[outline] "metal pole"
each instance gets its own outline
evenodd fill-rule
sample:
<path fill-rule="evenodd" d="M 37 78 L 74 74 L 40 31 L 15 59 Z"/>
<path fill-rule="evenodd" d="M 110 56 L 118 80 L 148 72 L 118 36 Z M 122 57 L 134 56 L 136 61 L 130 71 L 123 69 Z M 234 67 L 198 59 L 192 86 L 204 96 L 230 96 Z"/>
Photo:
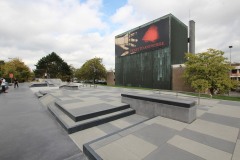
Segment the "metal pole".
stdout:
<path fill-rule="evenodd" d="M 231 65 L 231 48 L 233 48 L 233 46 L 229 46 L 230 52 L 230 67 Z"/>

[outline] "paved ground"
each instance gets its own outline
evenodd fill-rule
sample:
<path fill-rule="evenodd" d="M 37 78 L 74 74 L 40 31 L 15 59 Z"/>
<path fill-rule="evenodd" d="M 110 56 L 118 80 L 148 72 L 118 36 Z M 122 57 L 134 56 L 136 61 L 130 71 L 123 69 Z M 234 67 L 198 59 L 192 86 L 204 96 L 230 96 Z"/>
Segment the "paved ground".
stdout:
<path fill-rule="evenodd" d="M 11 87 L 6 94 L 0 94 L 0 159 L 3 160 L 68 160 L 77 160 L 85 159 L 82 153 L 68 135 L 59 125 L 48 111 L 41 105 L 39 101 L 33 93 L 29 88 L 27 84 L 19 84 L 19 88 L 13 89 L 15 88 Z"/>
<path fill-rule="evenodd" d="M 118 160 L 130 159 L 159 160 L 189 160 L 217 159 L 220 160 L 240 160 L 240 137 L 239 133 L 240 123 L 240 102 L 235 102 L 212 100 L 201 100 L 201 105 L 197 110 L 197 120 L 190 124 L 185 123 L 161 117 L 156 117 L 150 120 L 112 135 L 113 131 L 117 131 L 131 125 L 134 118 L 117 120 L 109 123 L 72 134 L 68 136 L 67 134 L 44 107 L 40 103 L 30 90 L 25 86 L 21 86 L 16 90 L 10 89 L 8 94 L 0 95 L 0 159 L 63 159 L 69 157 L 74 156 L 78 159 L 83 159 L 81 150 L 83 144 L 98 138 L 100 139 L 89 144 L 92 149 L 103 159 Z M 120 92 L 128 92 L 146 94 L 153 94 L 153 92 L 149 91 L 122 89 L 107 87 L 88 88 L 82 88 L 77 91 L 70 91 L 56 90 L 51 93 L 61 100 L 74 105 L 74 101 L 82 98 L 84 93 L 84 100 L 88 105 L 97 101 L 110 103 L 114 101 L 120 101 Z M 103 139 L 101 137 L 111 133 L 111 136 Z M 75 146 L 70 138 L 77 144 Z M 165 96 L 162 92 L 160 96 Z M 90 103 L 87 103 L 88 99 Z"/>

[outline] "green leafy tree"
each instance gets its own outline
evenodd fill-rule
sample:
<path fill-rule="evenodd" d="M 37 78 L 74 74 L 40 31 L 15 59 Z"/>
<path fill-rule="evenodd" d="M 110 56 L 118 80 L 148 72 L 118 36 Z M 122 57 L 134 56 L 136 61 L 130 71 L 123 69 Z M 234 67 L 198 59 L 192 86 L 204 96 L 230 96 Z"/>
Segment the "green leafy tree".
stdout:
<path fill-rule="evenodd" d="M 0 77 L 2 77 L 4 72 L 3 67 L 5 63 L 3 60 L 0 60 Z"/>
<path fill-rule="evenodd" d="M 61 57 L 59 57 L 56 53 L 52 52 L 52 53 L 48 55 L 45 57 L 41 58 L 35 66 L 36 66 L 36 69 L 34 71 L 36 77 L 55 78 L 59 78 L 65 81 L 71 78 L 72 74 L 71 67 L 65 62 L 64 61 Z"/>
<path fill-rule="evenodd" d="M 83 64 L 81 68 L 76 70 L 76 74 L 75 75 L 78 79 L 83 80 L 93 80 L 94 84 L 96 79 L 100 80 L 101 79 L 106 79 L 106 75 L 107 73 L 106 69 L 102 63 L 102 58 L 99 58 L 95 57 L 95 58 L 88 60 Z"/>
<path fill-rule="evenodd" d="M 25 81 L 27 81 L 31 79 L 32 75 L 30 68 L 26 65 L 25 64 L 23 61 L 18 58 L 15 58 L 7 62 L 5 62 L 2 68 L 3 68 L 3 77 L 7 78 L 11 72 L 14 76 L 14 78 L 17 78 L 20 82 Z"/>
<path fill-rule="evenodd" d="M 229 91 L 233 85 L 233 84 L 229 76 L 229 72 L 232 68 L 227 61 L 227 59 L 223 57 L 224 53 L 223 51 L 212 49 L 208 49 L 207 52 L 196 54 L 187 53 L 186 56 L 187 60 L 185 64 L 186 68 L 184 73 L 184 77 L 185 77 L 188 84 L 189 84 L 198 91 L 204 91 L 205 87 L 208 87 L 209 90 L 212 95 L 216 92 L 221 93 L 225 93 Z"/>

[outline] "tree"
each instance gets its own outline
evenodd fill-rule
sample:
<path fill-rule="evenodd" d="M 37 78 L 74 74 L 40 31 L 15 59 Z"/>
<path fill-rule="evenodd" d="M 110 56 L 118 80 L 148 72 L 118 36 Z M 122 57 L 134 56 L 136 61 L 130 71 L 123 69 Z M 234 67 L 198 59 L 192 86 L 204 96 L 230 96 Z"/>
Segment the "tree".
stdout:
<path fill-rule="evenodd" d="M 28 81 L 32 74 L 31 73 L 30 68 L 26 65 L 25 65 L 23 61 L 18 58 L 15 58 L 11 60 L 7 62 L 6 61 L 2 67 L 3 69 L 3 77 L 9 77 L 10 72 L 11 73 L 15 76 L 13 77 L 16 78 L 21 82 L 24 81 Z"/>
<path fill-rule="evenodd" d="M 198 91 L 204 91 L 205 87 L 207 87 L 212 95 L 216 92 L 221 93 L 225 93 L 229 91 L 233 85 L 233 84 L 229 76 L 229 71 L 230 71 L 232 67 L 230 66 L 229 62 L 226 61 L 227 59 L 223 57 L 224 53 L 223 51 L 212 49 L 208 49 L 207 52 L 196 54 L 186 53 L 187 62 L 185 63 L 186 67 L 184 74 L 185 79 L 186 77 L 186 82 L 192 86 L 192 87 Z"/>
<path fill-rule="evenodd" d="M 3 71 L 4 73 L 3 68 L 3 67 L 5 63 L 3 60 L 0 60 L 0 77 L 4 76 L 3 75 Z"/>
<path fill-rule="evenodd" d="M 81 68 L 76 70 L 76 75 L 75 75 L 78 79 L 83 80 L 93 80 L 93 82 L 94 84 L 96 79 L 98 79 L 99 80 L 104 78 L 105 80 L 106 78 L 106 74 L 107 72 L 103 64 L 102 63 L 102 58 L 99 58 L 95 57 L 95 58 L 88 60 L 83 64 Z"/>
<path fill-rule="evenodd" d="M 59 78 L 63 80 L 67 80 L 71 78 L 72 74 L 72 72 L 70 66 L 62 59 L 56 53 L 52 52 L 52 53 L 48 55 L 45 57 L 41 58 L 35 66 L 36 66 L 36 69 L 34 71 L 36 77 L 57 78 Z"/>

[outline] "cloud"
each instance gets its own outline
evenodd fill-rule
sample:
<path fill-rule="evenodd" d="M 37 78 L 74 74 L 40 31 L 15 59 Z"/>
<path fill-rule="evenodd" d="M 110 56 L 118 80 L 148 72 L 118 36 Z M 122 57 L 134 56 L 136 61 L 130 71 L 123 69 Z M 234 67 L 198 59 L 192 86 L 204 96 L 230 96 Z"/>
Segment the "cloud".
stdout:
<path fill-rule="evenodd" d="M 16 0 L 0 0 L 0 7 L 1 12 L 0 21 L 0 59 L 7 60 L 10 58 L 18 57 L 33 69 L 38 60 L 54 51 L 61 56 L 68 64 L 71 64 L 78 68 L 87 60 L 91 58 L 98 57 L 103 58 L 103 62 L 107 69 L 114 68 L 115 60 L 114 37 L 117 35 L 155 19 L 171 13 L 188 26 L 189 17 L 196 22 L 196 52 L 200 52 L 205 51 L 209 48 L 214 48 L 226 52 L 226 56 L 229 57 L 229 45 L 233 45 L 232 52 L 232 60 L 240 62 L 240 29 L 239 31 L 240 21 L 238 15 L 240 15 L 240 1 L 236 0 L 227 1 L 223 0 L 203 0 L 199 1 L 185 0 L 180 1 L 176 0 L 161 1 L 157 0 L 128 0 L 126 4 L 116 9 L 114 15 L 109 15 L 109 12 L 103 10 L 106 0 L 44 0 L 39 1 L 31 0 L 26 0 L 22 1 Z"/>
<path fill-rule="evenodd" d="M 36 63 L 39 59 L 53 51 L 60 54 L 62 54 L 68 63 L 69 57 L 64 55 L 65 54 L 69 55 L 78 53 L 80 57 L 88 57 L 89 53 L 94 48 L 97 50 L 99 46 L 96 42 L 93 46 L 94 41 L 99 43 L 99 40 L 104 38 L 94 32 L 97 32 L 106 29 L 107 25 L 101 18 L 102 13 L 99 11 L 102 4 L 102 0 L 89 0 L 85 2 L 81 2 L 77 0 L 46 0 L 40 1 L 28 0 L 24 1 L 12 0 L 0 0 L 0 7 L 1 12 L 0 23 L 0 54 L 5 57 L 0 58 L 6 59 L 9 57 L 22 57 L 23 61 L 29 62 L 26 64 L 29 65 L 33 68 L 32 61 Z M 26 53 L 34 55 L 26 57 L 23 55 Z M 28 60 L 31 56 L 32 60 L 29 60 Z M 79 62 L 73 62 L 76 64 Z"/>
<path fill-rule="evenodd" d="M 238 9 L 240 5 L 240 1 L 236 0 L 227 1 L 223 0 L 200 0 L 202 1 L 183 0 L 179 1 L 175 0 L 162 1 L 156 0 L 129 0 L 127 4 L 118 9 L 116 13 L 112 16 L 113 22 L 122 25 L 117 33 L 120 34 L 123 29 L 128 29 L 124 31 L 130 30 L 129 26 L 133 28 L 150 21 L 165 15 L 171 13 L 177 17 L 181 21 L 188 25 L 189 19 L 193 19 L 196 23 L 196 53 L 205 51 L 209 48 L 213 48 L 221 50 L 225 52 L 227 57 L 229 56 L 229 50 L 228 46 L 233 44 L 232 55 L 234 60 L 240 62 L 240 56 L 237 55 L 240 53 L 240 45 L 239 40 L 240 34 L 240 30 L 238 29 L 240 25 L 239 14 L 240 16 L 240 10 Z"/>

